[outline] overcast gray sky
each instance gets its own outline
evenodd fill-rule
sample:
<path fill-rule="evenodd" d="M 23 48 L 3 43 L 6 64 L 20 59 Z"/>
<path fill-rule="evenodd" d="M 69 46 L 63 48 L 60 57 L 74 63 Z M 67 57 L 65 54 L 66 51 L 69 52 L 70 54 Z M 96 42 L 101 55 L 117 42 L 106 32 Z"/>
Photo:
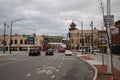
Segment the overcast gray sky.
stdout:
<path fill-rule="evenodd" d="M 78 21 L 83 21 L 84 25 L 84 29 L 90 29 L 90 24 L 92 19 L 94 22 L 94 26 L 97 26 L 95 27 L 100 28 L 102 25 L 102 14 L 99 2 L 99 0 L 0 0 L 0 34 L 3 34 L 3 24 L 5 20 L 10 26 L 10 22 L 11 20 L 24 19 L 28 19 L 23 21 L 15 22 L 13 25 L 13 34 L 17 33 L 18 34 L 30 34 L 35 33 L 41 35 L 43 34 L 48 35 L 60 35 L 65 34 L 68 32 L 69 24 L 70 24 L 72 19 L 74 19 L 79 20 L 77 21 L 75 21 L 77 25 L 77 29 L 78 27 L 80 30 L 81 26 L 80 23 Z M 120 11 L 119 7 L 120 3 L 120 0 L 111 0 L 111 12 L 115 17 L 115 21 L 119 20 L 120 18 Z M 106 15 L 106 0 L 103 0 L 104 10 Z M 7 28 L 7 34 L 9 34 L 9 28 Z M 65 19 L 69 19 L 70 20 L 65 20 Z"/>

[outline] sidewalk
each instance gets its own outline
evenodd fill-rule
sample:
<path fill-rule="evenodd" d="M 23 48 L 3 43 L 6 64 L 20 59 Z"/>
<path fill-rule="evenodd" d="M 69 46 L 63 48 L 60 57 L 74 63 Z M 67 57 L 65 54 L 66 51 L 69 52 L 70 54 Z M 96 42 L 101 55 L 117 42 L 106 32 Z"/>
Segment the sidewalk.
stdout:
<path fill-rule="evenodd" d="M 107 65 L 105 60 L 104 64 L 103 66 L 101 55 L 102 54 L 98 53 L 96 54 L 91 54 L 87 55 L 89 54 L 79 55 L 80 57 L 81 58 L 87 62 L 91 64 L 96 67 L 98 73 L 97 74 L 97 79 L 95 80 L 120 80 L 120 70 L 114 67 L 113 70 L 113 75 L 108 75 L 107 72 Z M 105 54 L 105 56 L 106 56 L 106 55 Z M 113 55 L 113 57 L 114 57 L 114 56 Z M 116 57 L 116 56 L 115 55 L 115 57 Z M 118 56 L 118 58 L 119 58 L 119 57 Z M 119 63 L 119 65 L 120 65 L 120 64 Z M 118 67 L 119 67 L 119 66 L 118 65 Z"/>
<path fill-rule="evenodd" d="M 1 50 L 0 52 L 0 56 L 5 56 L 10 54 L 7 53 L 3 53 Z"/>
<path fill-rule="evenodd" d="M 0 52 L 0 56 L 4 56 L 17 54 L 20 52 L 16 51 L 12 51 L 10 55 L 10 52 L 8 51 L 7 50 L 4 54 L 1 50 Z"/>

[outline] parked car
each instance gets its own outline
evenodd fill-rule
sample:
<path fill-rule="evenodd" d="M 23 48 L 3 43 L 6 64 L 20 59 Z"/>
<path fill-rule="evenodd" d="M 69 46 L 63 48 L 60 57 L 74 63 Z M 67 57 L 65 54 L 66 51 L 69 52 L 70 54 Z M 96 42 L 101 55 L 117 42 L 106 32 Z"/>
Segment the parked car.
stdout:
<path fill-rule="evenodd" d="M 76 51 L 78 52 L 85 52 L 85 49 L 80 49 L 78 50 Z"/>
<path fill-rule="evenodd" d="M 93 49 L 93 52 L 100 52 L 100 49 Z"/>
<path fill-rule="evenodd" d="M 54 50 L 53 49 L 49 49 L 46 51 L 46 55 L 54 55 Z"/>
<path fill-rule="evenodd" d="M 36 56 L 41 55 L 41 53 L 39 49 L 35 48 L 30 48 L 29 51 L 29 56 Z"/>
<path fill-rule="evenodd" d="M 70 50 L 66 50 L 65 52 L 65 56 L 72 56 L 72 52 Z"/>
<path fill-rule="evenodd" d="M 67 50 L 65 48 L 61 48 L 59 49 L 58 50 L 59 53 L 63 53 Z"/>

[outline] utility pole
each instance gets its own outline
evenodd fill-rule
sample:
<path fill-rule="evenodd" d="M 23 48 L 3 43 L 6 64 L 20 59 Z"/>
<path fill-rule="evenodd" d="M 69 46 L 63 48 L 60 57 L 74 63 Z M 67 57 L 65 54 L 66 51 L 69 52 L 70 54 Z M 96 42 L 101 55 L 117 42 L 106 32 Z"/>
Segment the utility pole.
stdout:
<path fill-rule="evenodd" d="M 101 27 L 101 47 L 102 59 L 102 63 L 104 66 L 104 55 L 102 49 L 102 33 L 103 27 Z M 103 26 L 105 24 L 104 17 L 104 9 L 103 5 L 102 0 L 100 0 L 100 4 L 102 12 L 103 20 Z"/>
<path fill-rule="evenodd" d="M 19 21 L 26 20 L 28 19 L 16 19 L 18 20 L 14 20 L 12 21 L 11 19 L 10 31 L 10 53 L 11 55 L 12 45 L 11 47 L 12 43 L 12 27 L 14 23 Z"/>
<path fill-rule="evenodd" d="M 36 38 L 35 40 L 36 35 L 37 34 L 33 33 L 34 39 L 34 46 L 33 46 L 35 49 L 35 45 L 36 41 L 35 42 Z"/>
<path fill-rule="evenodd" d="M 5 38 L 6 34 L 6 22 L 4 22 L 4 39 L 3 43 L 4 45 L 3 52 L 5 55 L 6 46 L 6 42 Z"/>
<path fill-rule="evenodd" d="M 83 50 L 84 44 L 83 33 L 83 21 L 81 21 L 81 25 L 82 35 L 82 53 L 83 55 Z"/>
<path fill-rule="evenodd" d="M 12 39 L 12 24 L 13 24 L 11 20 L 10 31 L 10 53 L 11 55 L 11 51 Z"/>
<path fill-rule="evenodd" d="M 112 69 L 112 59 L 110 47 L 111 47 L 111 40 L 110 27 L 111 27 L 110 22 L 107 22 L 107 26 L 106 27 L 108 39 L 107 42 L 107 53 L 108 61 L 107 70 L 107 74 L 113 74 Z M 107 13 L 108 19 L 112 19 L 109 17 L 111 17 L 111 13 L 110 0 L 107 0 Z"/>
<path fill-rule="evenodd" d="M 91 48 L 91 52 L 93 55 L 93 22 L 92 20 L 90 25 L 91 27 L 91 43 L 92 41 Z"/>

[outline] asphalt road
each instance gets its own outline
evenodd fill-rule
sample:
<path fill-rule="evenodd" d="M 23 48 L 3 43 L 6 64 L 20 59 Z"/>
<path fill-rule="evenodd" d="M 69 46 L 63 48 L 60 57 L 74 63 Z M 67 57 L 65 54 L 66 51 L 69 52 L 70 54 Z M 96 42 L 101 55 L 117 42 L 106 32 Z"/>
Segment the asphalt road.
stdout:
<path fill-rule="evenodd" d="M 71 56 L 65 56 L 64 53 L 59 53 L 55 52 L 53 56 L 46 56 L 44 51 L 41 56 L 28 56 L 27 52 L 22 52 L 22 53 L 11 55 L 4 56 L 0 56 L 0 80 L 92 80 L 94 75 L 94 71 L 92 67 L 91 67 L 83 61 L 76 56 L 76 54 L 74 54 Z"/>

